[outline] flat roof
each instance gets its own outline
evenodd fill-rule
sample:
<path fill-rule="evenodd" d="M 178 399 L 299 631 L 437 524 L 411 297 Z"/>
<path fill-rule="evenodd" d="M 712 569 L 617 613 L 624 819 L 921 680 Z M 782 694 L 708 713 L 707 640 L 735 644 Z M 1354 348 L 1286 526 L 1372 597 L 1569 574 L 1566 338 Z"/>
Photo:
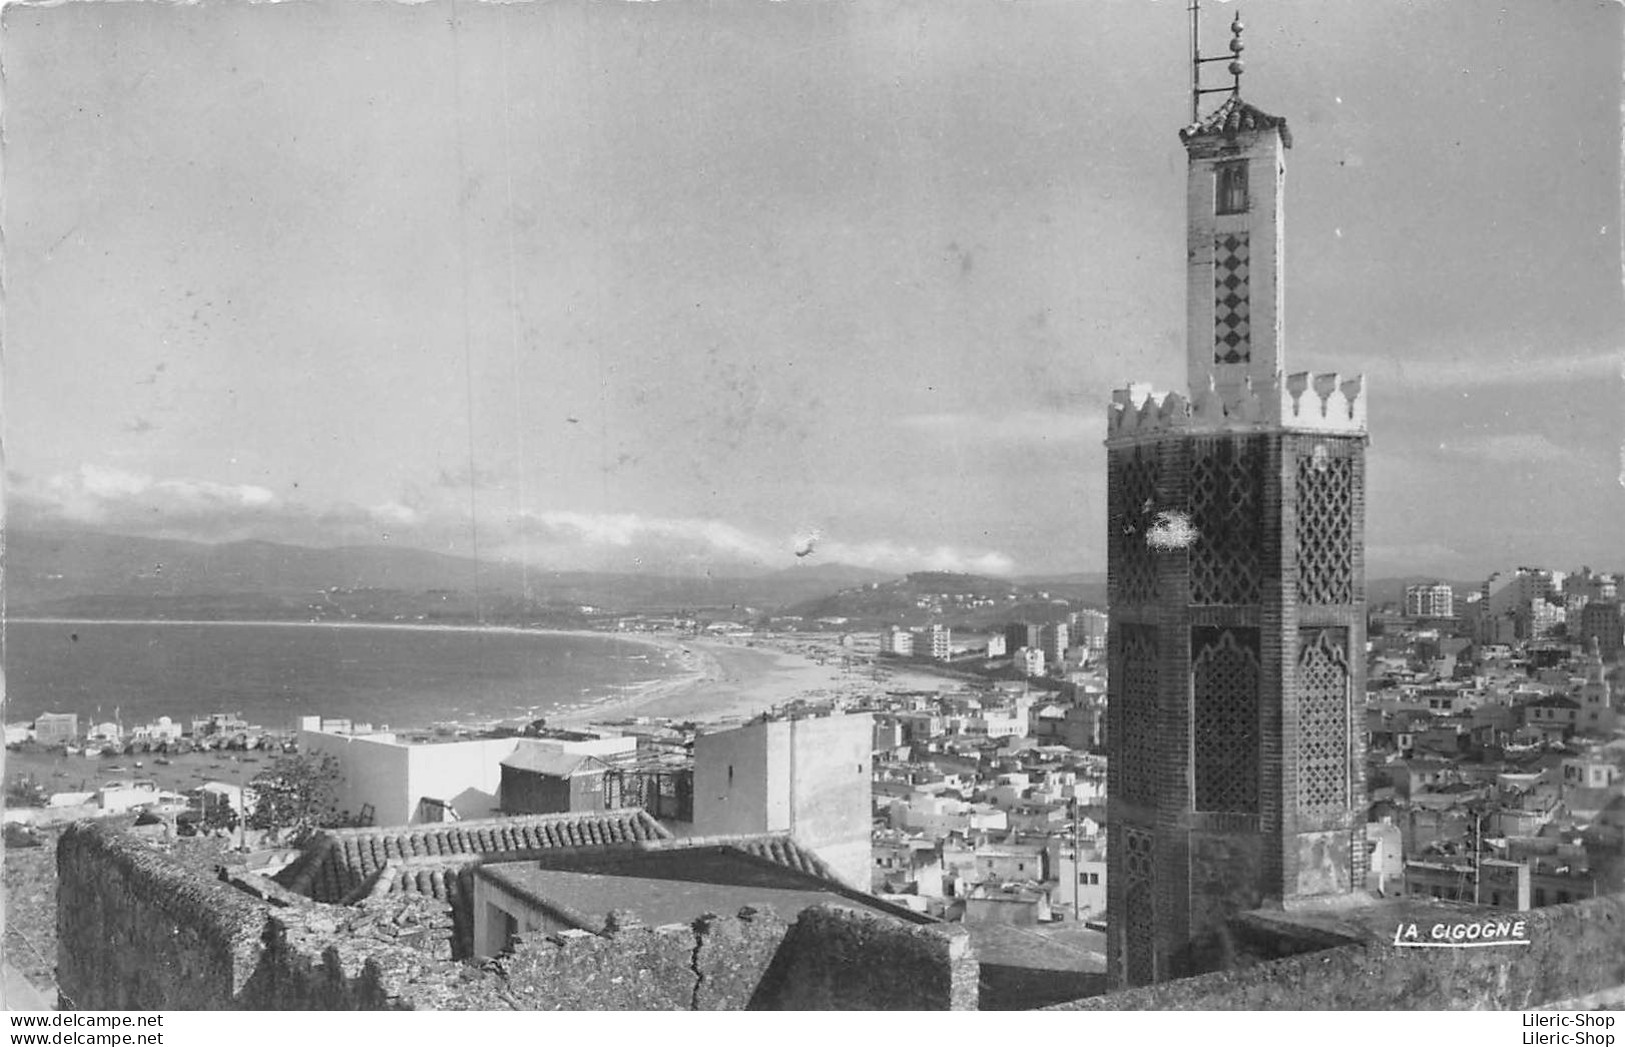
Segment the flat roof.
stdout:
<path fill-rule="evenodd" d="M 492 863 L 479 867 L 475 875 L 534 904 L 553 906 L 598 922 L 612 909 L 630 913 L 649 926 L 689 922 L 705 914 L 732 915 L 743 907 L 769 907 L 786 920 L 812 905 L 833 904 L 894 916 L 890 908 L 868 904 L 815 877 L 723 847 L 697 847 L 594 855 L 569 860 L 565 869 L 556 861 Z"/>

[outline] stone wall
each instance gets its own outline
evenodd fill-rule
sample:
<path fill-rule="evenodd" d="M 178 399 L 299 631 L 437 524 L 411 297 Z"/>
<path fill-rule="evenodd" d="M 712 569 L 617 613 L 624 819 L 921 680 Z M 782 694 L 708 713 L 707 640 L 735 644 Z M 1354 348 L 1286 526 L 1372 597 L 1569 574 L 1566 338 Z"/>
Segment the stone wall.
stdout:
<path fill-rule="evenodd" d="M 289 898 L 237 873 L 237 887 L 178 862 L 134 837 L 83 824 L 68 829 L 59 845 L 58 972 L 64 1006 L 77 1009 L 516 1009 L 520 1010 L 785 1009 L 976 1009 L 978 969 L 963 931 L 922 927 L 838 907 L 814 907 L 790 923 L 769 911 L 750 910 L 652 930 L 610 914 L 605 933 L 526 934 L 510 954 L 478 966 L 452 959 L 452 910 L 447 903 L 422 894 L 377 892 L 350 907 Z"/>
<path fill-rule="evenodd" d="M 971 952 L 968 934 L 963 928 L 902 927 L 881 917 L 828 907 L 804 910 L 764 979 L 752 1006 L 761 1009 L 806 1010 L 977 1010 L 979 967 Z"/>
<path fill-rule="evenodd" d="M 57 908 L 58 987 L 66 1006 L 91 1009 L 212 1009 L 230 1007 L 243 990 L 258 953 L 268 907 L 224 884 L 201 876 L 132 837 L 82 822 L 65 830 L 57 846 L 58 895 Z"/>
<path fill-rule="evenodd" d="M 1607 997 L 1625 984 L 1625 895 L 1615 895 L 1515 914 L 1526 922 L 1530 945 L 1464 949 L 1405 948 L 1383 943 L 1345 945 L 1244 968 L 1113 993 L 1060 1005 L 1052 1010 L 1216 1010 L 1330 1009 L 1335 1010 L 1468 1009 L 1526 1009 L 1597 996 Z"/>

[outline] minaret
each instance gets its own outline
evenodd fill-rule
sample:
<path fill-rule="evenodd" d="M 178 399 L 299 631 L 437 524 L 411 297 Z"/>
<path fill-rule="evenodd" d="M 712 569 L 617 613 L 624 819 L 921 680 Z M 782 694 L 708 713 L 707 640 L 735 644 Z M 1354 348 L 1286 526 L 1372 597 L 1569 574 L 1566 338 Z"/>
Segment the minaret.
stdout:
<path fill-rule="evenodd" d="M 1362 885 L 1365 871 L 1363 733 L 1365 401 L 1361 378 L 1283 373 L 1282 314 L 1284 157 L 1292 142 L 1285 122 L 1241 100 L 1241 27 L 1232 23 L 1231 88 L 1205 91 L 1193 74 L 1193 99 L 1222 90 L 1230 97 L 1179 133 L 1187 153 L 1187 396 L 1131 385 L 1113 394 L 1108 430 L 1109 704 L 1109 974 L 1117 986 L 1144 984 L 1220 967 L 1228 949 L 1230 919 L 1250 909 L 1346 899 Z"/>

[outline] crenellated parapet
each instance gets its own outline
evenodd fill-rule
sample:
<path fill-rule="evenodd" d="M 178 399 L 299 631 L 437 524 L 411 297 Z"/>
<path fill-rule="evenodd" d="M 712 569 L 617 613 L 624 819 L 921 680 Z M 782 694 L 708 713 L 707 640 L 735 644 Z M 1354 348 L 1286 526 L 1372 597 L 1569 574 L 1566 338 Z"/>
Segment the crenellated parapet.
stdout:
<path fill-rule="evenodd" d="M 1344 433 L 1365 433 L 1367 425 L 1367 409 L 1363 374 L 1346 378 L 1335 372 L 1316 374 L 1300 372 L 1287 376 L 1282 392 L 1280 424 L 1285 428 Z"/>
<path fill-rule="evenodd" d="M 1312 374 L 1307 371 L 1284 376 L 1278 372 L 1260 381 L 1245 376 L 1235 383 L 1216 383 L 1210 378 L 1205 388 L 1192 389 L 1189 395 L 1154 390 L 1148 383 L 1133 383 L 1114 391 L 1108 414 L 1107 442 L 1155 438 L 1175 432 L 1214 432 L 1276 429 L 1362 435 L 1366 430 L 1366 401 L 1363 376 L 1344 378 L 1337 373 Z"/>
<path fill-rule="evenodd" d="M 1130 383 L 1126 388 L 1114 390 L 1112 402 L 1108 410 L 1108 441 L 1129 440 L 1188 428 L 1190 416 L 1189 404 L 1186 398 L 1175 392 L 1159 392 L 1146 383 Z"/>

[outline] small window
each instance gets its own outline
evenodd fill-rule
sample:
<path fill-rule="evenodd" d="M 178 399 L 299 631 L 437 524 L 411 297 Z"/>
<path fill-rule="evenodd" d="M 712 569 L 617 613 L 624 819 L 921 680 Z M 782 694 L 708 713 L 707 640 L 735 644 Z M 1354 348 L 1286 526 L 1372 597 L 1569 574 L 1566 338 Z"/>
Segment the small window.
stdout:
<path fill-rule="evenodd" d="M 1215 211 L 1219 215 L 1245 213 L 1248 208 L 1248 195 L 1247 166 L 1245 160 L 1220 164 L 1215 169 L 1216 187 L 1215 200 Z"/>

